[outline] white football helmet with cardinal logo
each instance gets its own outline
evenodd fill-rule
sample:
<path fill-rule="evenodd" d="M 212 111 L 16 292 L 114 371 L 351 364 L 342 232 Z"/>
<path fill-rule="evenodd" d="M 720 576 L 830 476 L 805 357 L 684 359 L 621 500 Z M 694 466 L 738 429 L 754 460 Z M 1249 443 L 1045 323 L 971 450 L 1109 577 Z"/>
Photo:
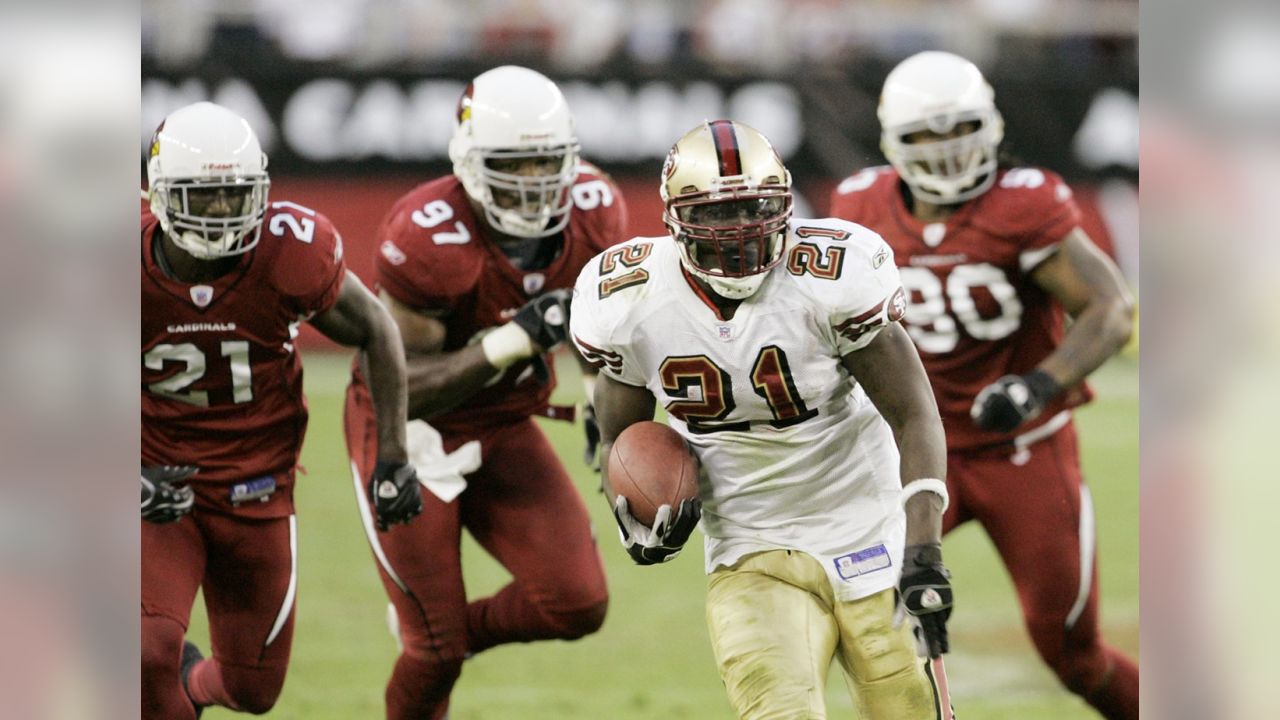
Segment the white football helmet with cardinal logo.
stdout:
<path fill-rule="evenodd" d="M 550 79 L 528 68 L 504 65 L 481 74 L 469 84 L 459 102 L 454 133 L 448 148 L 454 171 L 470 198 L 482 208 L 489 225 L 508 235 L 525 238 L 551 236 L 566 227 L 572 206 L 570 190 L 577 176 L 578 144 L 571 115 L 561 91 Z M 534 169 L 516 172 L 521 167 Z"/>
<path fill-rule="evenodd" d="M 208 102 L 199 102 L 174 111 L 157 128 L 149 148 L 147 168 L 150 206 L 162 229 L 181 249 L 200 259 L 214 259 L 242 254 L 253 249 L 260 237 L 270 182 L 266 171 L 267 159 L 254 132 L 245 119 L 224 107 Z M 220 213 L 205 213 L 202 208 L 214 193 L 229 207 Z"/>

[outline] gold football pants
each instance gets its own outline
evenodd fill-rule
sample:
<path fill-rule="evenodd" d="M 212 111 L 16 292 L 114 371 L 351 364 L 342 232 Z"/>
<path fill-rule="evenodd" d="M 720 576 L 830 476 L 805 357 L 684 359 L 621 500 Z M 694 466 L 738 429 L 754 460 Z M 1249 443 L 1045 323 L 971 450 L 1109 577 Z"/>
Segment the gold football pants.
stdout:
<path fill-rule="evenodd" d="M 819 561 L 800 551 L 774 550 L 749 555 L 730 568 L 719 568 L 710 575 L 707 602 L 707 620 L 713 649 L 732 707 L 741 718 L 753 720 L 826 719 L 824 685 L 832 658 L 838 659 L 849 681 L 860 720 L 935 720 L 937 716 L 934 685 L 917 656 L 909 622 L 893 628 L 894 592 L 892 588 L 856 601 L 836 602 L 828 578 Z"/>

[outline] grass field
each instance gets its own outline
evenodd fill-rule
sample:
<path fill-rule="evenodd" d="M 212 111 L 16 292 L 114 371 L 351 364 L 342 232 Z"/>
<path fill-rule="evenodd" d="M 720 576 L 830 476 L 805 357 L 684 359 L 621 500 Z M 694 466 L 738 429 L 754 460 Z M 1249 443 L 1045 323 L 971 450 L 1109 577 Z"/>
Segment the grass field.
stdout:
<path fill-rule="evenodd" d="M 703 620 L 704 579 L 699 540 L 673 564 L 650 568 L 634 567 L 619 546 L 610 512 L 594 490 L 598 480 L 581 464 L 581 428 L 548 421 L 544 425 L 587 500 L 601 539 L 612 594 L 609 615 L 601 632 L 575 643 L 554 642 L 496 648 L 467 661 L 453 697 L 452 720 L 537 720 L 726 719 L 733 718 L 714 666 Z M 305 720 L 347 720 L 383 717 L 382 695 L 397 650 L 383 623 L 386 600 L 356 512 L 340 423 L 347 357 L 312 353 L 306 364 L 306 383 L 313 418 L 301 461 L 308 473 L 299 482 L 299 583 L 296 633 L 289 679 L 272 717 Z M 1067 694 L 1039 662 L 1022 627 L 1010 582 L 983 531 L 972 523 L 949 536 L 944 549 L 953 574 L 958 606 L 951 620 L 953 653 L 947 658 L 957 715 L 967 720 L 1075 720 L 1095 717 L 1082 702 Z M 1099 399 L 1078 413 L 1086 472 L 1096 505 L 1104 628 L 1111 643 L 1136 656 L 1138 644 L 1138 387 L 1136 362 L 1120 358 L 1101 370 L 1093 381 Z M 467 537 L 463 547 L 469 596 L 483 596 L 504 585 L 509 576 Z M 831 718 L 854 718 L 854 710 L 837 671 L 831 675 L 827 696 Z M 202 608 L 196 608 L 190 637 L 208 650 L 207 632 Z M 562 400 L 580 395 L 571 370 L 561 375 L 571 379 Z M 207 720 L 240 716 L 212 707 L 202 715 Z"/>

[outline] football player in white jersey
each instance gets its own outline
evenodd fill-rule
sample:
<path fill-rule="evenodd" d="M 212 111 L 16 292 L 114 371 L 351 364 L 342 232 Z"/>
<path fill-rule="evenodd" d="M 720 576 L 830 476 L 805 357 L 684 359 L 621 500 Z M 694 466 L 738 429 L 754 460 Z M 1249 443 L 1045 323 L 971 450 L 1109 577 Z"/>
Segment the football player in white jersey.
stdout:
<path fill-rule="evenodd" d="M 914 346 L 899 324 L 906 302 L 890 248 L 873 231 L 845 221 L 792 219 L 791 177 L 765 136 L 741 123 L 719 120 L 698 125 L 675 144 L 665 163 L 661 189 L 670 236 L 635 239 L 599 254 L 578 277 L 570 326 L 578 350 L 602 371 L 593 396 L 603 438 L 602 458 L 626 426 L 653 418 L 657 401 L 702 464 L 698 499 L 661 507 L 651 528 L 640 523 L 603 477 L 627 553 L 641 566 L 673 560 L 701 517 L 708 575 L 707 619 L 714 653 L 732 705 L 741 717 L 825 717 L 824 688 L 827 668 L 835 657 L 849 677 L 862 718 L 915 720 L 953 717 L 936 672 L 941 662 L 920 662 L 918 654 L 938 658 L 949 649 L 945 625 L 953 598 L 940 550 L 941 515 L 946 505 L 944 435 L 933 396 Z M 918 647 L 899 610 L 898 594 L 920 631 Z"/>

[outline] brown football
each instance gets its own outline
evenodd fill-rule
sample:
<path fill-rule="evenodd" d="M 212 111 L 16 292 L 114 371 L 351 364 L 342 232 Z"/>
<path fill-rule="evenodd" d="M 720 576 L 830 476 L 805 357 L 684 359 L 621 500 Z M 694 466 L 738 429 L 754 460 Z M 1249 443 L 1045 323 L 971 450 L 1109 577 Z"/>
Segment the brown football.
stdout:
<path fill-rule="evenodd" d="M 699 467 L 698 462 L 681 436 L 675 431 L 661 423 L 646 421 L 629 425 L 614 442 L 608 461 L 608 477 L 614 492 L 627 498 L 631 514 L 644 525 L 652 526 L 658 509 L 662 504 L 670 504 L 674 513 L 682 501 L 697 496 Z"/>

